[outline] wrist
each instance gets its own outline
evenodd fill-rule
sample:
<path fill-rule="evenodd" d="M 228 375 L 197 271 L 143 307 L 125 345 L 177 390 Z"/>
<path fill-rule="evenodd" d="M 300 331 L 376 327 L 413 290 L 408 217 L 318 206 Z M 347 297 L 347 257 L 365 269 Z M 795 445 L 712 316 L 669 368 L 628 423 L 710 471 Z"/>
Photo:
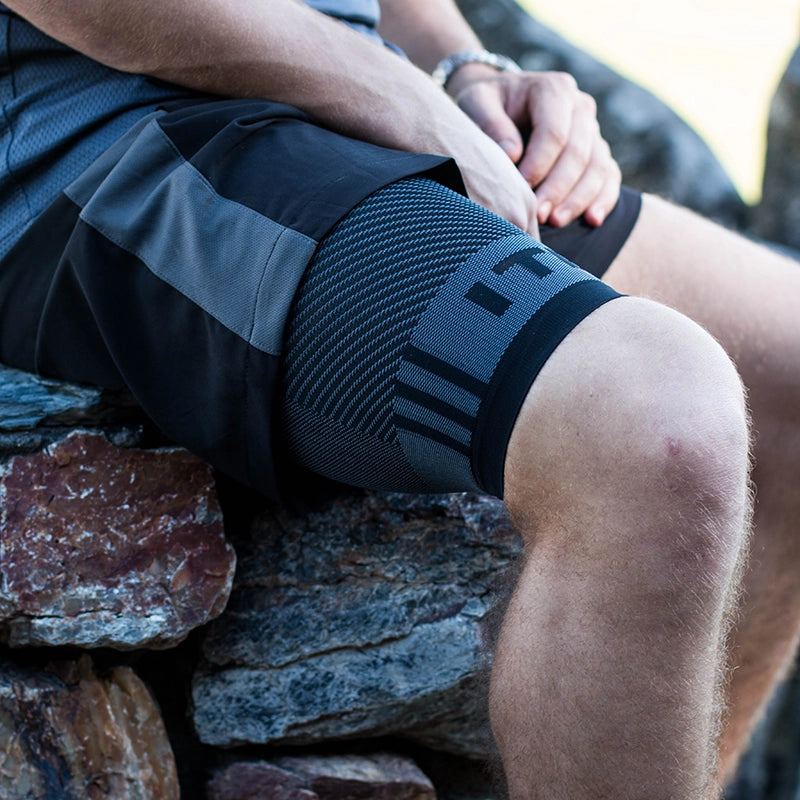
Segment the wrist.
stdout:
<path fill-rule="evenodd" d="M 463 65 L 453 72 L 445 88 L 446 93 L 452 97 L 457 98 L 461 91 L 473 83 L 481 81 L 494 80 L 499 74 L 497 70 L 485 64 L 477 63 L 468 63 Z"/>
<path fill-rule="evenodd" d="M 440 61 L 432 73 L 433 80 L 452 95 L 457 94 L 460 87 L 473 80 L 490 77 L 500 72 L 519 72 L 520 68 L 514 61 L 507 57 L 480 49 L 468 49 L 455 52 Z"/>

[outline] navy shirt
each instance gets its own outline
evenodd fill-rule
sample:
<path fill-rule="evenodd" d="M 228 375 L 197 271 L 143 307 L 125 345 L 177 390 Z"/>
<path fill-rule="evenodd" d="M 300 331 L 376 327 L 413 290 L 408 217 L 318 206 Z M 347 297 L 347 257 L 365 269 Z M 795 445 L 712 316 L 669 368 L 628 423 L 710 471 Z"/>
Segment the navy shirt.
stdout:
<path fill-rule="evenodd" d="M 139 119 L 163 103 L 192 95 L 191 91 L 144 77 L 120 72 L 99 64 L 45 35 L 5 6 L 0 4 L 0 207 L 0 259 L 4 256 L 30 223 L 95 159 Z M 373 33 L 379 16 L 378 0 L 307 0 L 317 9 L 340 17 L 353 26 Z"/>

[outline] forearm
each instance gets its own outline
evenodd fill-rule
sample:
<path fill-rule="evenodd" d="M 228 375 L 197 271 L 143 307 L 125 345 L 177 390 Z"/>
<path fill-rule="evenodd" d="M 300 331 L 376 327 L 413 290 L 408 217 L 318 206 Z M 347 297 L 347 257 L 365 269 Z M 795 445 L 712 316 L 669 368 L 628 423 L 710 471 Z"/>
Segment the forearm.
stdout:
<path fill-rule="evenodd" d="M 431 73 L 440 60 L 458 51 L 482 49 L 482 45 L 479 38 L 463 17 L 453 0 L 382 0 L 380 32 L 385 39 L 399 45 L 419 68 Z M 478 63 L 472 63 L 460 67 L 448 82 L 447 90 L 453 97 L 467 83 L 477 79 L 494 77 L 496 73 L 493 67 Z"/>
<path fill-rule="evenodd" d="M 258 96 L 295 105 L 336 130 L 400 149 L 446 152 L 447 129 L 464 126 L 464 119 L 425 75 L 395 54 L 295 0 L 266 0 L 244 3 L 237 0 L 61 0 L 9 0 L 8 5 L 47 33 L 113 68 L 149 75 L 207 92 L 230 96 Z"/>
<path fill-rule="evenodd" d="M 415 63 L 427 72 L 431 72 L 441 59 L 459 50 L 480 48 L 482 43 L 451 0 L 381 0 L 381 20 L 379 31 L 384 38 L 400 46 Z"/>
<path fill-rule="evenodd" d="M 453 103 L 422 70 L 385 47 L 295 0 L 118 0 L 7 0 L 6 4 L 48 34 L 92 58 L 117 69 L 148 75 L 206 92 L 229 96 L 256 97 L 285 102 L 305 111 L 331 129 L 387 147 L 450 156 L 458 163 L 470 197 L 525 229 L 536 230 L 535 201 L 526 184 L 502 150 Z"/>

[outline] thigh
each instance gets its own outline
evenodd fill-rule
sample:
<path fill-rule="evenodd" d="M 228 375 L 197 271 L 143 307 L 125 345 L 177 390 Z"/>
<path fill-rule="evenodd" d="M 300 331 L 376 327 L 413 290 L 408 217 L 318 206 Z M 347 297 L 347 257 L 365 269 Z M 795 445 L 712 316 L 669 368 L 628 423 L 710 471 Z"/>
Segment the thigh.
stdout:
<path fill-rule="evenodd" d="M 483 490 L 502 497 L 505 451 L 518 412 L 533 381 L 555 348 L 586 316 L 618 295 L 597 279 L 500 218 L 435 182 L 416 179 L 399 182 L 376 193 L 351 212 L 321 245 L 303 280 L 290 314 L 281 391 L 283 408 L 282 426 L 292 457 L 307 469 L 344 482 L 379 489 L 437 491 Z"/>
<path fill-rule="evenodd" d="M 680 311 L 706 328 L 722 345 L 735 362 L 749 391 L 750 402 L 754 412 L 768 411 L 771 415 L 791 419 L 796 417 L 800 391 L 800 264 L 775 250 L 733 233 L 688 211 L 651 196 L 645 196 L 638 222 L 624 247 L 603 278 L 619 292 L 651 298 Z"/>

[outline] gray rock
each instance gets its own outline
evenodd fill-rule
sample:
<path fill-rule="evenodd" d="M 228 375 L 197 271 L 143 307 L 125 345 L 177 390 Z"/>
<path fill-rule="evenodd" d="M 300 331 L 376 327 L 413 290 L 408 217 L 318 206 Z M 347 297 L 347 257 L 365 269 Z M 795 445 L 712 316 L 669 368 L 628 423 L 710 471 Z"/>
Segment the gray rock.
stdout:
<path fill-rule="evenodd" d="M 794 249 L 800 249 L 800 48 L 793 55 L 774 95 L 770 107 L 767 140 L 767 149 L 761 201 L 754 214 L 754 227 L 757 235 L 774 242 L 786 245 Z"/>
<path fill-rule="evenodd" d="M 48 379 L 0 365 L 0 459 L 16 454 L 35 452 L 50 443 L 64 437 L 66 431 L 76 427 L 101 428 L 119 446 L 134 446 L 142 441 L 144 416 L 128 394 Z"/>
<path fill-rule="evenodd" d="M 0 366 L 0 430 L 5 431 L 28 429 L 47 424 L 65 425 L 84 419 L 102 404 L 103 391 L 97 388 L 49 380 L 17 370 Z"/>
<path fill-rule="evenodd" d="M 635 188 L 663 196 L 732 227 L 741 227 L 746 224 L 748 210 L 727 173 L 702 139 L 664 103 L 640 86 L 622 77 L 533 18 L 513 0 L 458 0 L 459 7 L 489 49 L 506 54 L 528 69 L 566 71 L 573 75 L 581 88 L 595 98 L 602 131 L 622 171 L 625 183 Z"/>
<path fill-rule="evenodd" d="M 209 627 L 204 644 L 204 661 L 193 682 L 194 723 L 203 742 L 223 746 L 246 743 L 306 743 L 342 738 L 403 734 L 437 746 L 481 757 L 492 750 L 481 693 L 488 664 L 487 647 L 490 623 L 503 599 L 500 577 L 520 552 L 520 541 L 499 501 L 476 495 L 413 496 L 353 492 L 305 516 L 274 509 L 261 517 L 246 538 L 234 540 L 240 563 L 227 611 Z"/>

